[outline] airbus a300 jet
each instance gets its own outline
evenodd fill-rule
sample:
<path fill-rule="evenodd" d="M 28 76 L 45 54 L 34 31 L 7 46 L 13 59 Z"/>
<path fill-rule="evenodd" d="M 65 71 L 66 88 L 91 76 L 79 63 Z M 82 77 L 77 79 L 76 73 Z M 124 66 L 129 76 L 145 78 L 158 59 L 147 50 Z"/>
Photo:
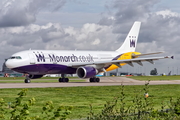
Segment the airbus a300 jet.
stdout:
<path fill-rule="evenodd" d="M 6 66 L 11 69 L 17 72 L 28 74 L 24 81 L 26 83 L 30 83 L 30 80 L 33 79 L 40 78 L 47 74 L 61 74 L 61 78 L 59 78 L 58 82 L 67 82 L 70 80 L 63 75 L 68 74 L 76 74 L 80 78 L 89 78 L 90 83 L 91 82 L 100 82 L 100 78 L 96 77 L 98 74 L 116 69 L 120 67 L 121 68 L 122 66 L 127 64 L 133 67 L 136 63 L 142 66 L 142 61 L 146 61 L 153 64 L 155 59 L 156 60 L 168 58 L 174 58 L 171 56 L 155 57 L 151 57 L 141 58 L 140 56 L 150 55 L 155 54 L 161 53 L 162 52 L 158 52 L 142 54 L 139 52 L 135 52 L 136 47 L 140 28 L 142 22 L 136 21 L 133 25 L 122 45 L 116 50 L 114 51 L 89 51 L 67 50 L 28 50 L 19 52 L 12 55 L 6 62 Z"/>

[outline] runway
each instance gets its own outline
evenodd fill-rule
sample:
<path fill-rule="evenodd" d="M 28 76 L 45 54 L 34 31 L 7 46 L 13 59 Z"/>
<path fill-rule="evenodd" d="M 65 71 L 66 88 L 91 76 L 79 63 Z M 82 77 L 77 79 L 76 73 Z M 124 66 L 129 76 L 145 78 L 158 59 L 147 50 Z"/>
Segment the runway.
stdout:
<path fill-rule="evenodd" d="M 110 86 L 127 85 L 143 85 L 148 82 L 146 81 L 140 81 L 124 77 L 101 77 L 101 81 L 98 83 L 90 83 L 87 79 L 86 82 L 76 82 L 62 83 L 56 82 L 58 83 L 0 83 L 0 87 L 1 89 L 4 88 L 39 88 L 56 87 L 71 87 L 88 86 Z M 150 81 L 150 85 L 154 85 L 171 84 L 180 84 L 180 80 L 176 80 L 166 81 L 160 80 L 162 81 Z"/>

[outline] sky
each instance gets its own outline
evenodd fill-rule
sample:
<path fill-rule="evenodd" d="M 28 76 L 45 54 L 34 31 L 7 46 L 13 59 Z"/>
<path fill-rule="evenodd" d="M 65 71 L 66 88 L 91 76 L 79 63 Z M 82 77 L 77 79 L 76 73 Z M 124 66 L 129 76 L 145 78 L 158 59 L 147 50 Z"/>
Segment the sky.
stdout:
<path fill-rule="evenodd" d="M 137 65 L 133 68 L 127 65 L 120 69 L 118 71 L 139 72 L 144 72 L 149 75 L 151 69 L 157 68 L 158 74 L 167 73 L 170 71 L 174 74 L 180 74 L 180 68 L 179 63 L 180 55 L 179 57 L 180 49 L 180 9 L 178 5 L 180 5 L 180 1 L 170 0 L 153 0 L 149 1 L 139 0 L 93 0 L 89 1 L 81 0 L 0 0 L 0 67 L 4 62 L 5 58 L 9 58 L 13 54 L 17 52 L 30 49 L 63 50 L 93 50 L 97 51 L 110 50 L 112 51 L 118 49 L 121 45 L 129 31 L 134 21 L 141 21 L 142 23 L 136 51 L 143 53 L 161 51 L 165 51 L 162 55 L 157 56 L 169 56 L 174 55 L 175 59 L 168 59 L 155 61 L 155 64 L 145 63 L 143 67 Z"/>

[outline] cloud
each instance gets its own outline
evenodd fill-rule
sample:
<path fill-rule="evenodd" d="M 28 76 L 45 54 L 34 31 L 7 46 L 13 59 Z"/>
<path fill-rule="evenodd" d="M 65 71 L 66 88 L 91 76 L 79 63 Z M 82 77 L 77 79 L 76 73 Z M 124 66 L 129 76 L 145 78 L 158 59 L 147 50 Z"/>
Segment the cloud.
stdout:
<path fill-rule="evenodd" d="M 167 52 L 163 55 L 172 55 L 179 56 L 180 51 L 179 44 L 180 37 L 179 33 L 180 29 L 180 13 L 175 12 L 170 9 L 162 9 L 158 12 L 156 8 L 158 8 L 159 11 L 158 4 L 156 4 L 161 2 L 158 0 L 147 1 L 145 2 L 142 0 L 125 0 L 121 1 L 117 0 L 114 0 L 114 1 L 111 7 L 107 7 L 110 8 L 115 9 L 113 15 L 115 19 L 110 21 L 109 22 L 108 17 L 112 16 L 112 14 L 108 15 L 107 15 L 100 20 L 99 24 L 104 25 L 111 25 L 113 29 L 112 32 L 119 35 L 117 39 L 119 39 L 116 41 L 120 42 L 124 39 L 126 35 L 134 21 L 141 21 L 142 23 L 137 47 L 137 51 L 144 53 L 149 52 L 159 51 L 163 51 Z M 165 60 L 162 62 L 157 62 L 157 64 L 153 66 L 158 68 L 161 72 L 162 71 L 164 70 L 166 65 L 172 66 L 176 66 L 178 64 L 178 60 L 174 59 L 170 64 L 169 61 L 171 60 Z M 147 65 L 147 67 L 152 68 L 152 65 Z"/>
<path fill-rule="evenodd" d="M 114 8 L 118 10 L 117 11 L 115 14 L 116 18 L 116 24 L 121 23 L 134 21 L 141 20 L 141 18 L 142 18 L 146 17 L 147 13 L 149 13 L 153 7 L 159 0 L 153 0 L 144 2 L 143 0 L 135 0 L 137 1 L 131 0 L 126 0 L 118 1 L 120 0 L 115 0 L 114 4 Z"/>
<path fill-rule="evenodd" d="M 144 2 L 144 0 L 120 0 L 113 0 L 109 6 L 105 5 L 109 10 L 100 14 L 101 19 L 95 23 L 87 22 L 86 23 L 87 19 L 92 20 L 94 14 L 89 13 L 80 13 L 79 15 L 72 13 L 67 13 L 65 12 L 61 14 L 56 12 L 54 14 L 53 12 L 60 9 L 65 5 L 66 1 L 64 0 L 31 0 L 27 1 L 21 0 L 4 0 L 0 5 L 0 48 L 0 54 L 3 58 L 7 58 L 12 54 L 19 51 L 23 50 L 32 49 L 46 49 L 71 50 L 75 49 L 80 50 L 115 50 L 121 45 L 130 29 L 134 21 L 142 21 L 142 26 L 140 32 L 137 51 L 144 53 L 148 52 L 161 51 L 166 51 L 166 54 L 170 55 L 172 54 L 177 55 L 180 53 L 179 42 L 180 37 L 179 33 L 180 29 L 180 20 L 179 13 L 174 12 L 170 9 L 162 9 L 157 11 L 155 7 L 158 7 L 159 0 L 153 0 Z M 158 62 L 157 66 L 148 67 L 154 69 L 152 68 L 159 66 L 164 66 L 168 64 L 169 60 L 161 62 Z M 64 24 L 61 24 L 60 17 L 63 18 L 66 24 L 71 22 L 71 27 L 69 24 L 64 27 Z M 43 24 L 35 22 L 37 18 L 42 20 L 46 20 Z M 38 15 L 40 11 L 45 11 L 43 17 Z M 171 64 L 177 66 L 178 60 L 174 60 Z M 46 21 L 54 21 L 48 23 Z M 2 59 L 0 62 L 5 62 Z M 79 17 L 84 15 L 86 17 Z M 76 26 L 78 23 L 78 27 Z"/>
<path fill-rule="evenodd" d="M 65 4 L 65 0 L 27 0 L 29 1 L 21 0 L 2 0 L 0 6 L 0 27 L 8 27 L 19 26 L 23 26 L 28 25 L 35 22 L 36 20 L 36 16 L 40 10 L 48 8 L 50 9 L 48 10 L 55 11 L 59 9 Z"/>
<path fill-rule="evenodd" d="M 116 19 L 112 16 L 110 17 L 102 17 L 98 23 L 101 25 L 105 25 L 109 26 L 112 25 L 115 20 Z"/>
<path fill-rule="evenodd" d="M 167 18 L 174 17 L 180 17 L 180 13 L 174 12 L 171 11 L 171 10 L 165 9 L 167 10 L 164 10 L 156 12 L 157 15 L 162 15 L 164 18 L 169 17 Z"/>
<path fill-rule="evenodd" d="M 99 45 L 100 43 L 100 39 L 96 38 L 98 39 L 95 39 L 92 43 L 92 45 Z"/>
<path fill-rule="evenodd" d="M 160 49 L 166 51 L 170 51 L 172 52 L 173 47 L 177 45 L 173 44 L 178 42 L 180 35 L 179 37 L 180 25 L 180 17 L 179 13 L 174 12 L 171 10 L 166 10 L 155 11 L 155 7 L 158 7 L 157 3 L 161 2 L 158 0 L 154 0 L 145 2 L 142 0 L 136 0 L 138 1 L 130 0 L 125 0 L 121 1 L 117 0 L 114 0 L 114 1 L 109 8 L 115 9 L 113 15 L 111 13 L 109 16 L 107 15 L 100 20 L 99 24 L 102 25 L 107 25 L 107 26 L 111 25 L 113 29 L 113 33 L 119 35 L 117 39 L 118 39 L 119 43 L 123 41 L 134 21 L 141 21 L 142 23 L 138 43 L 145 47 L 138 48 L 138 50 L 143 51 L 151 51 L 151 47 L 149 47 L 152 43 L 156 43 L 157 48 L 152 50 L 154 51 Z M 173 52 L 177 53 L 176 52 L 180 50 L 179 49 L 175 50 L 175 48 Z M 112 15 L 114 19 L 109 19 Z"/>
<path fill-rule="evenodd" d="M 0 40 L 0 45 L 2 45 L 1 50 L 6 49 L 6 47 L 12 47 L 8 51 L 9 54 L 23 50 L 32 49 L 71 49 L 102 50 L 113 50 L 117 48 L 110 48 L 109 45 L 112 41 L 111 41 L 107 39 L 111 39 L 115 41 L 116 37 L 117 36 L 112 33 L 112 27 L 110 26 L 102 26 L 94 23 L 90 24 L 91 23 L 84 24 L 82 28 L 78 28 L 70 27 L 64 28 L 58 23 L 49 23 L 45 25 L 41 25 L 31 24 L 27 26 L 14 27 L 2 28 L 0 30 L 0 36 L 1 42 Z M 105 45 L 103 46 L 99 45 L 101 44 Z"/>

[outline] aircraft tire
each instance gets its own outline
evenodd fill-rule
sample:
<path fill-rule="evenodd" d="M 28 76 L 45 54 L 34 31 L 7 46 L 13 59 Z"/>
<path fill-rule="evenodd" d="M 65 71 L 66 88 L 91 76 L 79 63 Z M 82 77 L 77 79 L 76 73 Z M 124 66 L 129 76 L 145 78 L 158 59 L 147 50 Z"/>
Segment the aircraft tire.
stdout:
<path fill-rule="evenodd" d="M 89 81 L 92 82 L 100 82 L 100 78 L 90 78 Z"/>
<path fill-rule="evenodd" d="M 25 79 L 24 82 L 26 83 L 30 83 L 31 82 L 30 79 Z"/>
<path fill-rule="evenodd" d="M 57 81 L 62 82 L 62 78 L 58 78 L 60 79 Z"/>
<path fill-rule="evenodd" d="M 91 82 L 94 82 L 94 78 L 89 78 L 90 83 Z"/>
<path fill-rule="evenodd" d="M 69 82 L 69 78 L 64 78 L 64 82 Z"/>
<path fill-rule="evenodd" d="M 95 82 L 100 82 L 100 78 L 95 78 Z"/>
<path fill-rule="evenodd" d="M 69 82 L 69 78 L 59 78 L 59 82 Z"/>

